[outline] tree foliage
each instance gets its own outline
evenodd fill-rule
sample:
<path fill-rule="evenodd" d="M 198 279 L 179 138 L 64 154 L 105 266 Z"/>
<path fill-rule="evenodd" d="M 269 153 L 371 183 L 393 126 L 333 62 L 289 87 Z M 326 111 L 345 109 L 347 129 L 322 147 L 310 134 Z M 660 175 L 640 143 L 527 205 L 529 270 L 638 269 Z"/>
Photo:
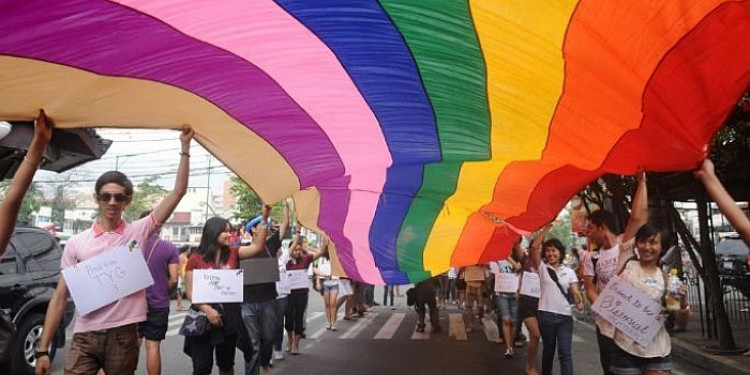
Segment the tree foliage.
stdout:
<path fill-rule="evenodd" d="M 158 179 L 158 175 L 147 179 L 134 187 L 134 192 L 131 203 L 125 210 L 123 214 L 126 220 L 131 221 L 138 219 L 143 211 L 152 210 L 155 206 L 166 195 L 167 191 L 164 187 L 153 183 Z"/>
<path fill-rule="evenodd" d="M 229 192 L 235 197 L 234 212 L 231 218 L 241 221 L 245 221 L 255 217 L 260 214 L 263 201 L 253 189 L 237 176 L 231 176 L 232 185 Z M 270 216 L 274 221 L 280 221 L 282 217 L 284 201 L 272 205 Z"/>
<path fill-rule="evenodd" d="M 17 218 L 17 221 L 21 223 L 29 223 L 32 212 L 36 212 L 41 208 L 41 203 L 44 199 L 44 195 L 38 184 L 32 181 L 22 201 Z M 4 197 L 8 188 L 9 188 L 10 181 L 5 181 L 0 186 L 0 195 Z"/>

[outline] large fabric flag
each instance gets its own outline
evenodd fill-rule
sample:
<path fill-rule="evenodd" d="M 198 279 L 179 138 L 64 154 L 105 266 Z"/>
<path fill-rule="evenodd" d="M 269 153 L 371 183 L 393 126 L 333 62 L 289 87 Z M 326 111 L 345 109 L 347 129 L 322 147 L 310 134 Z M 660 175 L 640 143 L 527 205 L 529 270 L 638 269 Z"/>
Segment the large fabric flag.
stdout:
<path fill-rule="evenodd" d="M 8 120 L 31 119 L 43 107 L 59 127 L 177 128 L 186 122 L 195 128 L 198 141 L 270 202 L 293 196 L 302 222 L 331 236 L 343 272 L 349 277 L 373 283 L 409 283 L 441 273 L 451 267 L 504 258 L 517 237 L 553 219 L 569 198 L 603 173 L 633 174 L 641 166 L 650 171 L 688 170 L 697 167 L 708 143 L 750 82 L 750 1 L 706 0 L 538 0 L 162 0 L 7 0 L 0 2 L 0 118 Z"/>

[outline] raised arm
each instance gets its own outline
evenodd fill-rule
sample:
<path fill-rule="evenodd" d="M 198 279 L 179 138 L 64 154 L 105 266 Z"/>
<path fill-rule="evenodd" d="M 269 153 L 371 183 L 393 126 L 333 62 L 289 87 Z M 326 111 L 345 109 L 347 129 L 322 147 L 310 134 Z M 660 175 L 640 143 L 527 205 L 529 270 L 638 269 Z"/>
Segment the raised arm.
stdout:
<path fill-rule="evenodd" d="M 36 120 L 34 130 L 34 135 L 29 147 L 26 155 L 17 170 L 13 178 L 0 207 L 0 256 L 1 258 L 12 235 L 17 218 L 23 199 L 42 160 L 44 151 L 51 138 L 52 128 L 51 124 L 47 119 L 43 110 L 40 110 L 39 114 Z"/>
<path fill-rule="evenodd" d="M 240 259 L 246 259 L 254 256 L 265 250 L 266 243 L 268 231 L 267 227 L 261 227 L 258 225 L 252 229 L 252 241 L 250 245 L 240 247 L 238 253 Z"/>
<path fill-rule="evenodd" d="M 720 211 L 729 221 L 734 228 L 740 235 L 747 246 L 750 247 L 750 220 L 737 205 L 733 199 L 726 190 L 716 175 L 714 165 L 710 159 L 705 159 L 700 169 L 694 172 L 695 175 L 704 185 L 711 198 L 716 202 Z"/>
<path fill-rule="evenodd" d="M 539 233 L 534 239 L 531 244 L 529 250 L 529 255 L 531 258 L 533 264 L 538 267 L 541 263 L 542 256 L 541 255 L 541 246 L 543 242 L 545 237 L 549 231 L 552 227 L 552 223 L 545 225 Z"/>
<path fill-rule="evenodd" d="M 625 243 L 634 238 L 636 233 L 648 220 L 649 216 L 646 177 L 645 171 L 640 171 L 638 175 L 638 179 L 636 191 L 633 198 L 630 216 L 624 232 L 622 242 Z"/>
<path fill-rule="evenodd" d="M 282 219 L 282 220 L 279 227 L 279 238 L 283 240 L 285 238 L 290 226 L 290 211 L 288 206 L 285 201 L 285 203 L 283 208 Z"/>
<path fill-rule="evenodd" d="M 312 248 L 306 247 L 306 251 L 313 254 L 313 260 L 317 259 L 327 253 L 328 250 L 329 240 L 327 236 L 323 236 L 323 239 L 320 248 Z"/>
<path fill-rule="evenodd" d="M 181 144 L 180 161 L 177 172 L 174 187 L 153 210 L 152 214 L 157 223 L 162 224 L 168 219 L 182 198 L 187 192 L 189 172 L 190 144 L 194 136 L 194 132 L 189 126 L 184 125 L 180 137 Z"/>

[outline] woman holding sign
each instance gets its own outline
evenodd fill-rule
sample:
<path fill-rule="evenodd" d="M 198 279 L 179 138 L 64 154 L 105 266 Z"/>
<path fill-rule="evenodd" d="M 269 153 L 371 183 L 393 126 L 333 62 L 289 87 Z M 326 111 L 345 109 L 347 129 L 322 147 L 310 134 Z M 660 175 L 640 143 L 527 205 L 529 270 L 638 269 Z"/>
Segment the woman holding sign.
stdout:
<path fill-rule="evenodd" d="M 538 318 L 540 331 L 543 343 L 542 364 L 542 375 L 548 375 L 552 373 L 555 350 L 559 351 L 558 355 L 562 375 L 573 375 L 572 350 L 573 320 L 571 307 L 569 302 L 571 295 L 574 299 L 576 308 L 583 310 L 583 300 L 578 287 L 578 280 L 575 271 L 561 264 L 565 254 L 565 246 L 555 237 L 544 242 L 542 247 L 543 251 L 544 262 L 541 261 L 540 247 L 537 240 L 531 245 L 530 253 L 533 263 L 537 265 L 541 289 Z M 549 225 L 544 229 L 549 230 Z"/>
<path fill-rule="evenodd" d="M 498 317 L 503 322 L 498 322 L 498 326 L 502 327 L 501 330 L 506 347 L 504 354 L 506 358 L 513 358 L 513 335 L 515 332 L 515 326 L 517 318 L 518 301 L 516 295 L 519 285 L 519 272 L 521 269 L 521 264 L 515 259 L 516 255 L 513 253 L 505 260 L 490 263 L 491 268 L 495 278 L 494 287 L 494 293 L 495 303 L 499 312 Z"/>
<path fill-rule="evenodd" d="M 210 374 L 213 366 L 213 358 L 215 353 L 217 365 L 222 375 L 234 374 L 234 360 L 238 335 L 244 327 L 240 311 L 241 296 L 237 303 L 210 303 L 192 304 L 189 315 L 205 316 L 210 326 L 195 334 L 186 334 L 185 352 L 192 357 L 194 375 Z M 194 282 L 204 282 L 193 278 L 194 270 L 223 269 L 238 269 L 240 259 L 248 258 L 264 250 L 267 229 L 262 229 L 256 232 L 251 245 L 239 247 L 230 247 L 232 239 L 232 227 L 227 220 L 219 217 L 213 217 L 206 222 L 203 229 L 200 243 L 196 251 L 191 254 L 186 265 L 186 282 L 188 299 L 193 300 Z M 181 333 L 187 328 L 183 325 Z"/>
<path fill-rule="evenodd" d="M 327 252 L 328 241 L 324 238 L 321 249 L 312 249 L 306 246 L 306 237 L 296 234 L 290 247 L 291 251 L 289 260 L 286 266 L 291 290 L 288 299 L 288 303 L 285 318 L 285 327 L 288 336 L 289 350 L 293 356 L 299 354 L 299 345 L 304 329 L 304 315 L 308 304 L 309 286 L 309 282 L 307 271 L 312 262 Z"/>
<path fill-rule="evenodd" d="M 647 298 L 652 299 L 658 311 L 663 302 L 668 291 L 667 284 L 668 277 L 661 269 L 659 263 L 662 249 L 669 248 L 670 237 L 660 225 L 650 222 L 641 227 L 635 234 L 635 244 L 640 258 L 636 260 L 635 253 L 633 246 L 623 246 L 619 256 L 618 275 L 619 279 L 633 287 Z M 669 373 L 671 369 L 671 361 L 670 357 L 671 347 L 670 336 L 661 322 L 660 326 L 653 339 L 648 341 L 647 345 L 642 345 L 619 329 L 615 329 L 614 338 L 615 346 L 610 369 L 614 374 L 646 374 Z M 682 284 L 676 292 L 682 310 L 686 309 L 685 288 Z M 639 319 L 640 323 L 645 325 L 646 319 Z"/>

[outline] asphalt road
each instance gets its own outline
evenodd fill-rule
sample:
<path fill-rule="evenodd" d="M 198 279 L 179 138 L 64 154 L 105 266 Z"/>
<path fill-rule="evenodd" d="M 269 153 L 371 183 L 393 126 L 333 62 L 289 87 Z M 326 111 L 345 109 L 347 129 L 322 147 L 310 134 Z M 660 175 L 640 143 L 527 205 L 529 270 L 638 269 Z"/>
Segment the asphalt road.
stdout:
<path fill-rule="evenodd" d="M 488 319 L 484 321 L 483 328 L 467 334 L 459 310 L 452 306 L 439 311 L 443 333 L 435 334 L 428 332 L 421 334 L 414 332 L 417 318 L 416 313 L 406 307 L 405 298 L 396 298 L 395 308 L 377 306 L 364 317 L 351 322 L 340 320 L 337 325 L 338 331 L 334 332 L 326 330 L 321 298 L 311 293 L 306 332 L 307 336 L 301 346 L 301 354 L 296 356 L 286 355 L 283 360 L 274 361 L 273 374 L 345 374 L 368 375 L 397 374 L 449 374 L 453 373 L 472 374 L 524 374 L 525 348 L 516 349 L 516 355 L 511 360 L 503 357 L 504 347 L 495 342 L 498 336 L 496 325 Z M 176 333 L 185 313 L 174 311 L 174 302 L 170 319 L 170 328 L 162 345 L 163 359 L 163 374 L 192 374 L 191 359 L 182 352 L 183 338 Z M 586 323 L 576 322 L 574 334 L 573 351 L 575 372 L 579 374 L 600 374 L 597 345 L 594 331 Z M 703 374 L 699 370 L 690 368 L 676 360 L 674 374 L 681 375 Z M 61 374 L 68 347 L 60 351 L 53 364 L 54 374 Z M 244 363 L 238 351 L 235 374 L 244 374 Z M 137 374 L 145 374 L 145 349 L 142 350 Z M 376 300 L 382 299 L 382 288 L 377 288 Z M 556 366 L 555 373 L 560 373 Z"/>

